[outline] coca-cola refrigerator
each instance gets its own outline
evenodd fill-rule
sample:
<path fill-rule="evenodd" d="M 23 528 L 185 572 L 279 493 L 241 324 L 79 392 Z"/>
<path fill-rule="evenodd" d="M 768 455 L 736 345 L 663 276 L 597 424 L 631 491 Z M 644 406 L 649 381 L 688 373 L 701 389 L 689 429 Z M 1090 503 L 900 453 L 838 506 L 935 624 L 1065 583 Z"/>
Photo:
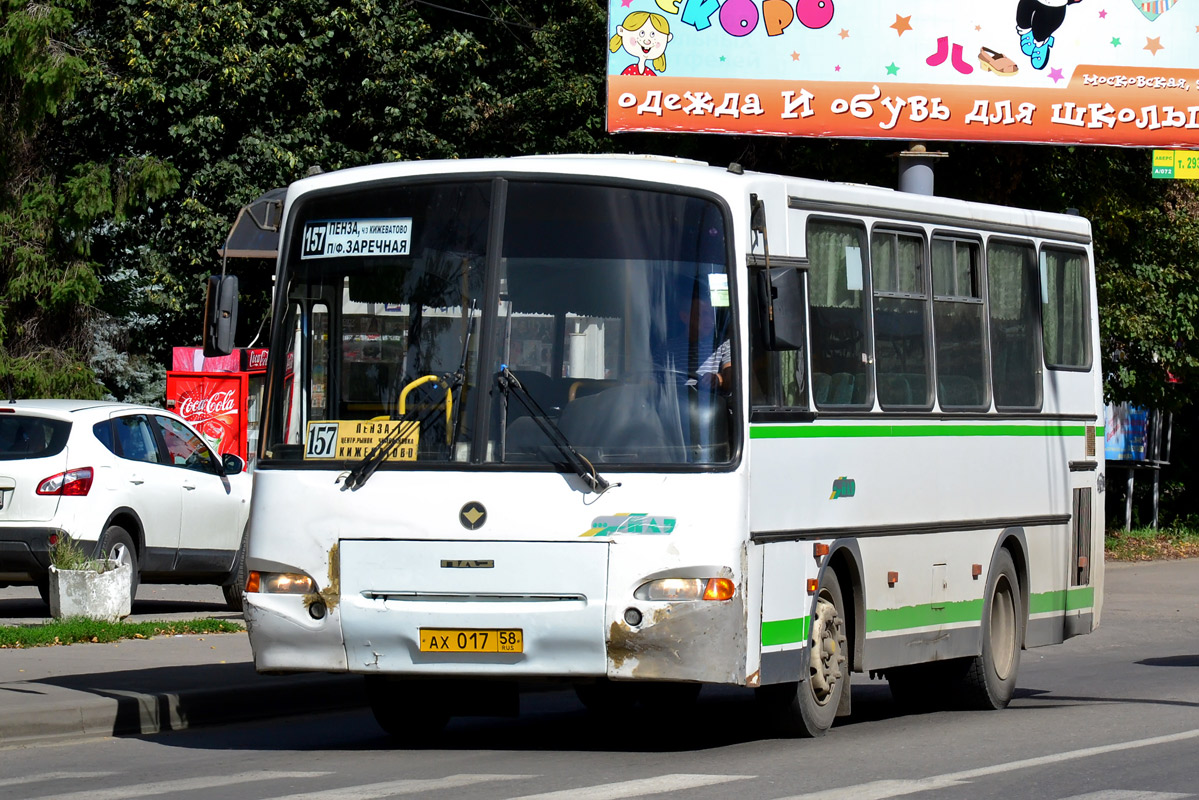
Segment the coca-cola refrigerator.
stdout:
<path fill-rule="evenodd" d="M 172 369 L 167 372 L 166 407 L 191 423 L 219 454 L 233 453 L 244 459 L 250 469 L 254 467 L 259 433 L 259 421 L 268 351 L 264 348 L 235 350 L 229 356 L 205 357 L 200 347 L 174 347 Z"/>

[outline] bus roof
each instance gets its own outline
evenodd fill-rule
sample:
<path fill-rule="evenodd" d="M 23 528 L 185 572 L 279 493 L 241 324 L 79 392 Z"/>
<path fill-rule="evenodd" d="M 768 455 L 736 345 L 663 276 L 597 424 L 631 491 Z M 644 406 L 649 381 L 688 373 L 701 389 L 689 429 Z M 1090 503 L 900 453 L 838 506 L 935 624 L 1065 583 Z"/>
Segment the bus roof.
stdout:
<path fill-rule="evenodd" d="M 1091 240 L 1091 222 L 1080 216 L 908 193 L 881 186 L 835 182 L 733 169 L 692 160 L 656 155 L 622 154 L 560 154 L 478 159 L 410 161 L 364 166 L 315 175 L 292 183 L 288 193 L 288 205 L 306 193 L 350 185 L 439 174 L 470 175 L 555 174 L 631 180 L 673 187 L 687 187 L 717 192 L 736 204 L 736 198 L 748 198 L 748 192 L 769 190 L 777 198 L 780 188 L 792 207 L 839 209 L 867 216 L 888 216 L 900 213 L 907 218 L 924 216 L 947 223 L 958 220 L 969 226 L 981 223 L 1017 228 L 1026 227 L 1039 232 L 1058 231 L 1076 239 Z"/>

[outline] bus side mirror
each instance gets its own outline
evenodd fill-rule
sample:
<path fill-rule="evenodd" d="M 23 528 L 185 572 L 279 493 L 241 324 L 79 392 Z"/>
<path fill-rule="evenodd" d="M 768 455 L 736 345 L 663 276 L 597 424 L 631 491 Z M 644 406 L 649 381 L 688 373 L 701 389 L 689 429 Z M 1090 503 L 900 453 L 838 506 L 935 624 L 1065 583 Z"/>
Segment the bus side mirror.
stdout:
<path fill-rule="evenodd" d="M 203 353 L 205 357 L 225 356 L 233 352 L 237 321 L 238 289 L 238 278 L 232 275 L 213 276 L 208 277 L 204 311 L 203 344 Z"/>
<path fill-rule="evenodd" d="M 765 325 L 765 338 L 768 350 L 801 350 L 806 343 L 806 305 L 804 297 L 802 271 L 794 267 L 770 268 L 768 276 L 765 269 L 758 275 L 761 283 L 759 296 L 762 300 L 761 317 Z"/>

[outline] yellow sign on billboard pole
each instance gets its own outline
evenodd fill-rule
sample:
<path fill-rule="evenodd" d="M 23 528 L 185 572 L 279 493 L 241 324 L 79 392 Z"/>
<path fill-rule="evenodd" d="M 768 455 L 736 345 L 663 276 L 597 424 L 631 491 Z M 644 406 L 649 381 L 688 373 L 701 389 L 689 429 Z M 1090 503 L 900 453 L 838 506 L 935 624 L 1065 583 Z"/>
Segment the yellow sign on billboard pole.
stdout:
<path fill-rule="evenodd" d="M 1153 156 L 1152 177 L 1164 179 L 1187 179 L 1194 180 L 1199 179 L 1199 151 L 1181 150 L 1153 150 Z"/>

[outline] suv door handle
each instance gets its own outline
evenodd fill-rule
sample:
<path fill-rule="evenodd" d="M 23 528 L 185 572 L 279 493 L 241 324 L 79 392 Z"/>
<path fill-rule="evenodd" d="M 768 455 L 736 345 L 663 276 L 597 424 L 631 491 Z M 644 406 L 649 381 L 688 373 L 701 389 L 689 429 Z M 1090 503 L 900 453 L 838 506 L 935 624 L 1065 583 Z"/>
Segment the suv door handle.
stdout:
<path fill-rule="evenodd" d="M 135 485 L 142 485 L 144 482 L 144 480 L 136 478 L 131 478 L 129 482 Z"/>

